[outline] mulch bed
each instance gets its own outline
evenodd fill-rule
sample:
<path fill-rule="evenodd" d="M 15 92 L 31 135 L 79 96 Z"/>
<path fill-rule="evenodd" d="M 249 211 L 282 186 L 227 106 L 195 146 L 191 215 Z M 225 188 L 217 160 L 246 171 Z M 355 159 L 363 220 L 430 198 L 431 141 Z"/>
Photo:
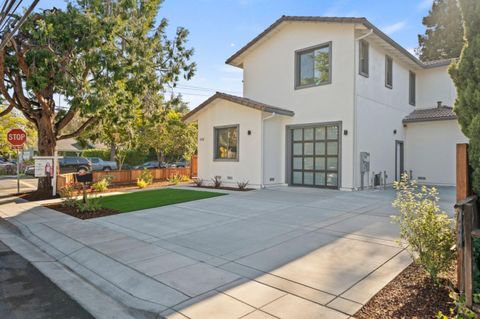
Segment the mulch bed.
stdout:
<path fill-rule="evenodd" d="M 42 192 L 32 191 L 34 192 L 30 192 L 22 193 L 18 194 L 18 197 L 28 201 L 37 201 L 46 200 L 50 199 L 59 198 L 59 196 L 52 196 L 52 193 L 50 192 L 44 193 L 46 192 Z"/>
<path fill-rule="evenodd" d="M 220 190 L 237 191 L 250 191 L 255 190 L 254 188 L 250 188 L 240 189 L 237 187 L 231 187 L 223 186 L 219 187 L 209 186 L 199 186 L 193 185 L 194 187 L 199 188 L 213 189 Z"/>
<path fill-rule="evenodd" d="M 425 272 L 418 265 L 412 264 L 379 292 L 361 309 L 353 316 L 358 319 L 412 319 L 437 318 L 438 311 L 442 311 L 445 314 L 449 314 L 449 309 L 454 306 L 449 296 L 449 292 L 455 287 L 456 281 L 456 273 L 454 268 L 441 276 L 441 285 L 434 285 Z"/>
<path fill-rule="evenodd" d="M 88 219 L 100 217 L 103 217 L 118 214 L 121 212 L 105 208 L 101 208 L 100 210 L 93 212 L 80 212 L 77 208 L 73 207 L 67 207 L 62 205 L 62 203 L 58 203 L 56 204 L 51 204 L 43 205 L 46 207 L 69 215 L 83 220 Z"/>

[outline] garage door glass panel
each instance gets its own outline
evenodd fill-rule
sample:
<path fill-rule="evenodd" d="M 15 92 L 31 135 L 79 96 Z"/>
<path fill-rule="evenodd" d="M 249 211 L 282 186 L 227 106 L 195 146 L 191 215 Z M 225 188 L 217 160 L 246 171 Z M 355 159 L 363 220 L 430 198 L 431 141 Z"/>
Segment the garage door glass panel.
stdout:
<path fill-rule="evenodd" d="M 338 139 L 338 127 L 336 126 L 328 126 L 327 129 L 327 139 L 332 140 Z"/>
<path fill-rule="evenodd" d="M 325 158 L 323 157 L 316 157 L 315 160 L 315 170 L 325 170 Z"/>
<path fill-rule="evenodd" d="M 325 186 L 325 173 L 323 172 L 319 173 L 315 173 L 315 185 L 318 186 Z"/>
<path fill-rule="evenodd" d="M 325 127 L 319 127 L 321 128 L 316 128 L 315 131 L 315 139 L 318 140 L 324 140 L 325 138 Z"/>
<path fill-rule="evenodd" d="M 338 167 L 338 159 L 335 157 L 328 157 L 327 160 L 327 167 L 329 171 L 337 171 Z"/>
<path fill-rule="evenodd" d="M 304 153 L 302 152 L 303 144 L 301 143 L 294 143 L 293 148 L 293 155 L 301 155 Z"/>
<path fill-rule="evenodd" d="M 302 170 L 302 157 L 295 157 L 293 160 L 293 169 L 296 170 Z"/>
<path fill-rule="evenodd" d="M 303 137 L 302 136 L 302 131 L 304 130 L 300 129 L 294 129 L 293 132 L 293 141 L 302 141 Z"/>
<path fill-rule="evenodd" d="M 317 142 L 315 145 L 315 155 L 325 155 L 325 143 L 323 142 Z"/>
<path fill-rule="evenodd" d="M 302 184 L 302 172 L 293 172 L 293 184 Z"/>
<path fill-rule="evenodd" d="M 312 128 L 308 129 L 304 129 L 304 140 L 307 141 L 313 141 L 314 139 L 314 129 Z"/>
<path fill-rule="evenodd" d="M 304 143 L 304 155 L 313 155 L 314 151 L 313 143 Z"/>
<path fill-rule="evenodd" d="M 304 175 L 304 179 L 303 183 L 306 185 L 313 185 L 314 181 L 314 173 L 312 172 L 305 172 Z"/>
<path fill-rule="evenodd" d="M 338 143 L 336 142 L 328 142 L 327 145 L 327 155 L 337 155 L 338 149 Z"/>
<path fill-rule="evenodd" d="M 335 173 L 328 173 L 327 176 L 327 186 L 337 186 L 337 176 L 339 176 Z"/>
<path fill-rule="evenodd" d="M 314 164 L 313 157 L 305 157 L 304 160 L 304 165 L 303 169 L 306 170 L 312 170 L 314 169 L 313 162 Z"/>

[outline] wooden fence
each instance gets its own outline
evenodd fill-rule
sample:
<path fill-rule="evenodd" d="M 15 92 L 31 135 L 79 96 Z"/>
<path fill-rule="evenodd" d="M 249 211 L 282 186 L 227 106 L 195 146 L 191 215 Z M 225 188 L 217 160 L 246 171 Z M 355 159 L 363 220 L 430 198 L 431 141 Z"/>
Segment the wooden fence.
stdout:
<path fill-rule="evenodd" d="M 465 294 L 465 298 L 466 306 L 478 312 L 480 308 L 473 303 L 474 275 L 474 266 L 475 260 L 473 247 L 473 243 L 476 238 L 480 238 L 480 217 L 478 209 L 478 196 L 472 195 L 470 177 L 470 172 L 468 161 L 468 144 L 457 144 L 456 167 L 457 175 L 456 180 L 457 204 L 455 204 L 457 225 L 457 284 L 459 291 Z"/>
<path fill-rule="evenodd" d="M 111 185 L 122 185 L 135 184 L 137 180 L 140 176 L 143 170 L 144 169 L 134 169 L 130 170 L 118 170 L 105 172 L 103 171 L 93 171 L 93 182 L 96 182 L 107 176 L 112 176 Z M 164 181 L 174 176 L 183 176 L 192 177 L 192 171 L 190 166 L 185 168 L 167 168 L 151 169 L 147 170 L 152 174 L 154 181 Z M 61 189 L 66 185 L 75 181 L 74 173 L 67 174 L 62 174 L 57 177 L 57 190 Z"/>

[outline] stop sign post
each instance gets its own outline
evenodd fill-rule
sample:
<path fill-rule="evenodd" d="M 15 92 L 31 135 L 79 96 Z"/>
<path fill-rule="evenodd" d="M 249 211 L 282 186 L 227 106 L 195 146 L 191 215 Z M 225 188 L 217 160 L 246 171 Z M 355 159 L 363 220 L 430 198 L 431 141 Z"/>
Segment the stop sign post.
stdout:
<path fill-rule="evenodd" d="M 17 128 L 10 130 L 7 134 L 7 141 L 11 144 L 12 148 L 16 149 L 17 151 L 17 193 L 20 193 L 20 182 L 19 178 L 20 168 L 20 163 L 19 152 L 18 150 L 23 148 L 23 146 L 26 141 L 27 136 L 26 133 L 21 129 Z"/>

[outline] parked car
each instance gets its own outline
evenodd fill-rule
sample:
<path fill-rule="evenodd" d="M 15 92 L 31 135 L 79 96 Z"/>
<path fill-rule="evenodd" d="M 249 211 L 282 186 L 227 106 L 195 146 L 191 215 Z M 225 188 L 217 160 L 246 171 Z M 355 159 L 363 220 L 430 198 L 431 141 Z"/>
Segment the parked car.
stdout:
<path fill-rule="evenodd" d="M 14 174 L 16 170 L 16 164 L 6 160 L 6 159 L 1 158 L 3 159 L 0 159 L 0 174 Z"/>
<path fill-rule="evenodd" d="M 69 173 L 86 172 L 90 172 L 92 171 L 92 167 L 91 163 L 87 158 L 81 157 L 63 157 L 63 158 L 59 160 L 60 172 L 61 173 Z"/>
<path fill-rule="evenodd" d="M 184 168 L 188 166 L 188 165 L 187 161 L 183 160 L 182 160 L 175 162 L 171 164 L 171 167 L 182 168 Z"/>
<path fill-rule="evenodd" d="M 118 167 L 116 162 L 114 161 L 106 161 L 98 157 L 87 157 L 87 159 L 91 162 L 93 171 L 105 171 L 116 170 Z"/>
<path fill-rule="evenodd" d="M 30 165 L 25 168 L 24 173 L 25 175 L 34 176 L 35 171 L 35 167 L 32 165 Z"/>
<path fill-rule="evenodd" d="M 162 167 L 161 164 L 160 165 L 158 161 L 149 161 L 140 165 L 134 166 L 134 169 L 151 169 L 160 168 Z"/>

